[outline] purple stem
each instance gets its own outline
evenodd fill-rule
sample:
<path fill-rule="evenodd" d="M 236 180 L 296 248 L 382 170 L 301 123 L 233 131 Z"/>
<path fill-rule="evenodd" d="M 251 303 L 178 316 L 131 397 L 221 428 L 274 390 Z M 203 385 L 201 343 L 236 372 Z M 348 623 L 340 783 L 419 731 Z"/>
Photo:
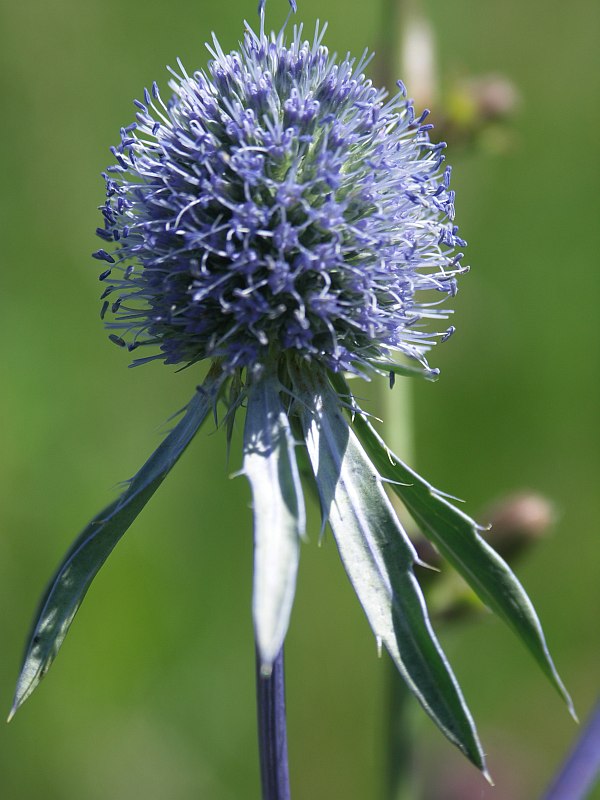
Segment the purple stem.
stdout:
<path fill-rule="evenodd" d="M 290 800 L 290 792 L 287 746 L 284 663 L 283 647 L 274 661 L 270 676 L 266 677 L 261 673 L 261 664 L 258 651 L 256 657 L 256 680 L 259 748 L 262 791 L 262 800 Z"/>
<path fill-rule="evenodd" d="M 592 788 L 595 780 L 600 775 L 600 701 L 599 701 L 565 762 L 542 800 L 583 800 Z"/>

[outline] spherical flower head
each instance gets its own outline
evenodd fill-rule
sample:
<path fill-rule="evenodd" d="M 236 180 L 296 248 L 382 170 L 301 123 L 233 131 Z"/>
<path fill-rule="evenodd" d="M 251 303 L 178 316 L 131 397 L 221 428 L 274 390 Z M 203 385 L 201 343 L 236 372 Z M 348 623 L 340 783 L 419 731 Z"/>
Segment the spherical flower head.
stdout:
<path fill-rule="evenodd" d="M 181 64 L 169 83 L 173 97 L 165 104 L 155 83 L 139 102 L 136 122 L 121 130 L 121 144 L 112 150 L 117 162 L 105 174 L 107 194 L 99 236 L 114 245 L 110 252 L 102 248 L 93 255 L 109 264 L 100 279 L 110 281 L 103 295 L 102 317 L 112 307 L 111 339 L 122 346 L 154 345 L 160 352 L 133 363 L 159 358 L 171 364 L 190 364 L 205 358 L 219 359 L 227 374 L 242 368 L 256 370 L 280 358 L 314 362 L 332 370 L 363 371 L 363 366 L 391 358 L 397 352 L 422 361 L 438 335 L 427 330 L 428 319 L 445 316 L 435 292 L 453 295 L 464 243 L 457 235 L 449 168 L 443 169 L 443 146 L 430 141 L 424 112 L 418 119 L 402 85 L 390 100 L 363 75 L 369 57 L 339 59 L 321 43 L 325 29 L 317 27 L 312 43 L 303 39 L 300 25 L 288 45 L 284 31 L 269 36 L 247 29 L 240 50 L 225 54 L 214 37 L 208 69 L 189 76 Z"/>

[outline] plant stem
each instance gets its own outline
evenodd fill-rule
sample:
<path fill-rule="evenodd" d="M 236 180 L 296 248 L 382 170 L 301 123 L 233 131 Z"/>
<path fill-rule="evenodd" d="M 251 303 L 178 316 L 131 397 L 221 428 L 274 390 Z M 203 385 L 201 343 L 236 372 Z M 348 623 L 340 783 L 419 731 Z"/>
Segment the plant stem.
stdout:
<path fill-rule="evenodd" d="M 587 796 L 600 772 L 600 700 L 581 733 L 579 738 L 544 797 L 544 800 L 582 800 Z"/>
<path fill-rule="evenodd" d="M 391 92 L 399 76 L 405 80 L 418 106 L 429 103 L 436 93 L 435 55 L 433 39 L 421 0 L 384 0 L 382 22 L 384 82 Z M 417 796 L 417 779 L 414 763 L 415 750 L 411 716 L 411 693 L 390 660 L 388 672 L 387 705 L 387 753 L 386 800 L 408 800 Z M 380 400 L 383 422 L 383 436 L 391 450 L 410 463 L 414 453 L 412 388 L 408 379 L 397 380 L 393 392 L 385 388 Z M 402 505 L 392 498 L 392 502 L 401 522 L 411 536 L 415 525 Z M 416 65 L 411 63 L 409 41 L 416 37 L 426 52 Z"/>
<path fill-rule="evenodd" d="M 410 716 L 412 696 L 407 686 L 398 673 L 395 667 L 390 660 L 390 668 L 388 672 L 388 716 L 387 723 L 388 727 L 386 765 L 387 769 L 386 782 L 386 797 L 390 800 L 413 800 L 416 796 L 416 777 L 414 773 L 414 757 L 413 734 Z"/>
<path fill-rule="evenodd" d="M 273 664 L 271 674 L 267 676 L 262 673 L 260 655 L 256 652 L 256 683 L 259 749 L 262 791 L 262 800 L 290 800 L 290 792 L 287 745 L 285 690 L 284 657 L 282 647 Z"/>
<path fill-rule="evenodd" d="M 414 748 L 411 715 L 412 694 L 390 659 L 387 677 L 387 710 L 386 797 L 390 800 L 410 800 L 416 796 L 416 777 L 414 771 Z M 385 389 L 382 400 L 385 439 L 391 449 L 406 459 L 411 460 L 414 448 L 412 426 L 412 387 L 407 379 L 396 383 L 393 390 Z M 392 498 L 392 502 L 401 521 L 410 534 L 413 526 L 412 521 L 403 507 Z"/>

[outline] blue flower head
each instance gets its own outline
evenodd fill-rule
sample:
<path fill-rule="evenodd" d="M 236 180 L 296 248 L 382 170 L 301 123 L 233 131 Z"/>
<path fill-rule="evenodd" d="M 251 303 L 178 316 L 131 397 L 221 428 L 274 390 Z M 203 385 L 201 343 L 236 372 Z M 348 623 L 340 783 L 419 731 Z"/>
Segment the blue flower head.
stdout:
<path fill-rule="evenodd" d="M 113 150 L 117 163 L 105 173 L 107 194 L 99 236 L 115 246 L 93 254 L 110 265 L 100 277 L 109 283 L 104 293 L 103 317 L 112 301 L 111 338 L 120 345 L 158 347 L 160 352 L 151 356 L 173 364 L 190 364 L 206 358 L 219 359 L 228 374 L 239 368 L 258 370 L 274 358 L 317 362 L 334 371 L 351 370 L 399 353 L 421 360 L 435 339 L 425 323 L 442 316 L 435 293 L 454 294 L 463 244 L 454 225 L 454 194 L 449 188 L 450 168 L 443 169 L 443 144 L 431 144 L 426 111 L 417 118 L 402 84 L 391 100 L 363 74 L 370 57 L 339 59 L 322 44 L 325 27 L 317 28 L 312 42 L 305 40 L 299 25 L 288 44 L 284 31 L 269 36 L 247 29 L 239 51 L 225 54 L 214 37 L 208 69 L 189 75 L 180 63 L 169 84 L 173 94 L 165 105 L 155 82 L 138 105 L 137 121 L 121 131 L 121 143 Z"/>

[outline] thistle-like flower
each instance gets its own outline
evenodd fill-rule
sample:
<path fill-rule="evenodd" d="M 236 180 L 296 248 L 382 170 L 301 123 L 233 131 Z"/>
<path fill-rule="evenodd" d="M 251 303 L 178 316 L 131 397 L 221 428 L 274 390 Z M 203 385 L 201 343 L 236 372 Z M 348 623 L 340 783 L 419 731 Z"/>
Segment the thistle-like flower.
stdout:
<path fill-rule="evenodd" d="M 107 171 L 101 238 L 117 245 L 94 254 L 111 265 L 101 275 L 108 284 L 104 297 L 116 297 L 113 340 L 130 346 L 157 346 L 166 363 L 192 363 L 206 358 L 219 359 L 226 373 L 245 368 L 253 378 L 282 361 L 355 372 L 396 352 L 421 360 L 435 338 L 423 322 L 443 315 L 429 291 L 451 295 L 455 290 L 463 242 L 456 233 L 449 167 L 443 170 L 443 144 L 430 143 L 425 112 L 417 118 L 403 86 L 390 100 L 363 75 L 369 58 L 339 60 L 322 45 L 325 28 L 317 29 L 312 43 L 304 40 L 299 26 L 287 46 L 284 31 L 270 37 L 247 30 L 240 51 L 226 55 L 214 38 L 208 70 L 188 75 L 181 63 L 170 84 L 172 99 L 163 104 L 156 82 L 138 105 L 137 121 L 121 130 L 121 142 L 113 151 L 118 163 Z"/>
<path fill-rule="evenodd" d="M 150 352 L 133 363 L 156 359 L 187 366 L 209 359 L 208 375 L 173 431 L 130 483 L 123 495 L 95 518 L 80 536 L 51 583 L 32 633 L 17 690 L 15 709 L 31 693 L 49 666 L 94 575 L 209 414 L 222 403 L 229 432 L 239 409 L 245 409 L 243 469 L 253 493 L 255 551 L 253 611 L 258 653 L 266 675 L 280 651 L 288 628 L 305 522 L 302 482 L 315 486 L 345 566 L 378 642 L 386 648 L 414 695 L 446 735 L 482 770 L 484 759 L 468 708 L 434 633 L 412 568 L 418 558 L 387 497 L 386 487 L 397 494 L 422 530 L 488 605 L 507 621 L 525 642 L 561 693 L 568 699 L 548 653 L 539 622 L 522 587 L 507 566 L 483 540 L 475 523 L 389 451 L 349 389 L 347 375 L 435 374 L 425 359 L 430 346 L 454 330 L 432 331 L 430 326 L 446 316 L 439 302 L 455 292 L 464 245 L 454 225 L 454 199 L 441 145 L 430 142 L 426 111 L 417 117 L 401 83 L 391 99 L 363 75 L 370 57 L 337 59 L 323 44 L 324 26 L 307 42 L 298 26 L 287 43 L 285 30 L 268 36 L 262 26 L 258 35 L 248 27 L 239 50 L 225 55 L 214 37 L 207 70 L 189 75 L 180 63 L 170 82 L 172 97 L 164 104 L 156 84 L 137 102 L 137 120 L 121 130 L 121 143 L 112 150 L 117 163 L 107 170 L 103 223 L 96 233 L 106 242 L 94 257 L 106 262 L 102 311 L 115 344 Z"/>

